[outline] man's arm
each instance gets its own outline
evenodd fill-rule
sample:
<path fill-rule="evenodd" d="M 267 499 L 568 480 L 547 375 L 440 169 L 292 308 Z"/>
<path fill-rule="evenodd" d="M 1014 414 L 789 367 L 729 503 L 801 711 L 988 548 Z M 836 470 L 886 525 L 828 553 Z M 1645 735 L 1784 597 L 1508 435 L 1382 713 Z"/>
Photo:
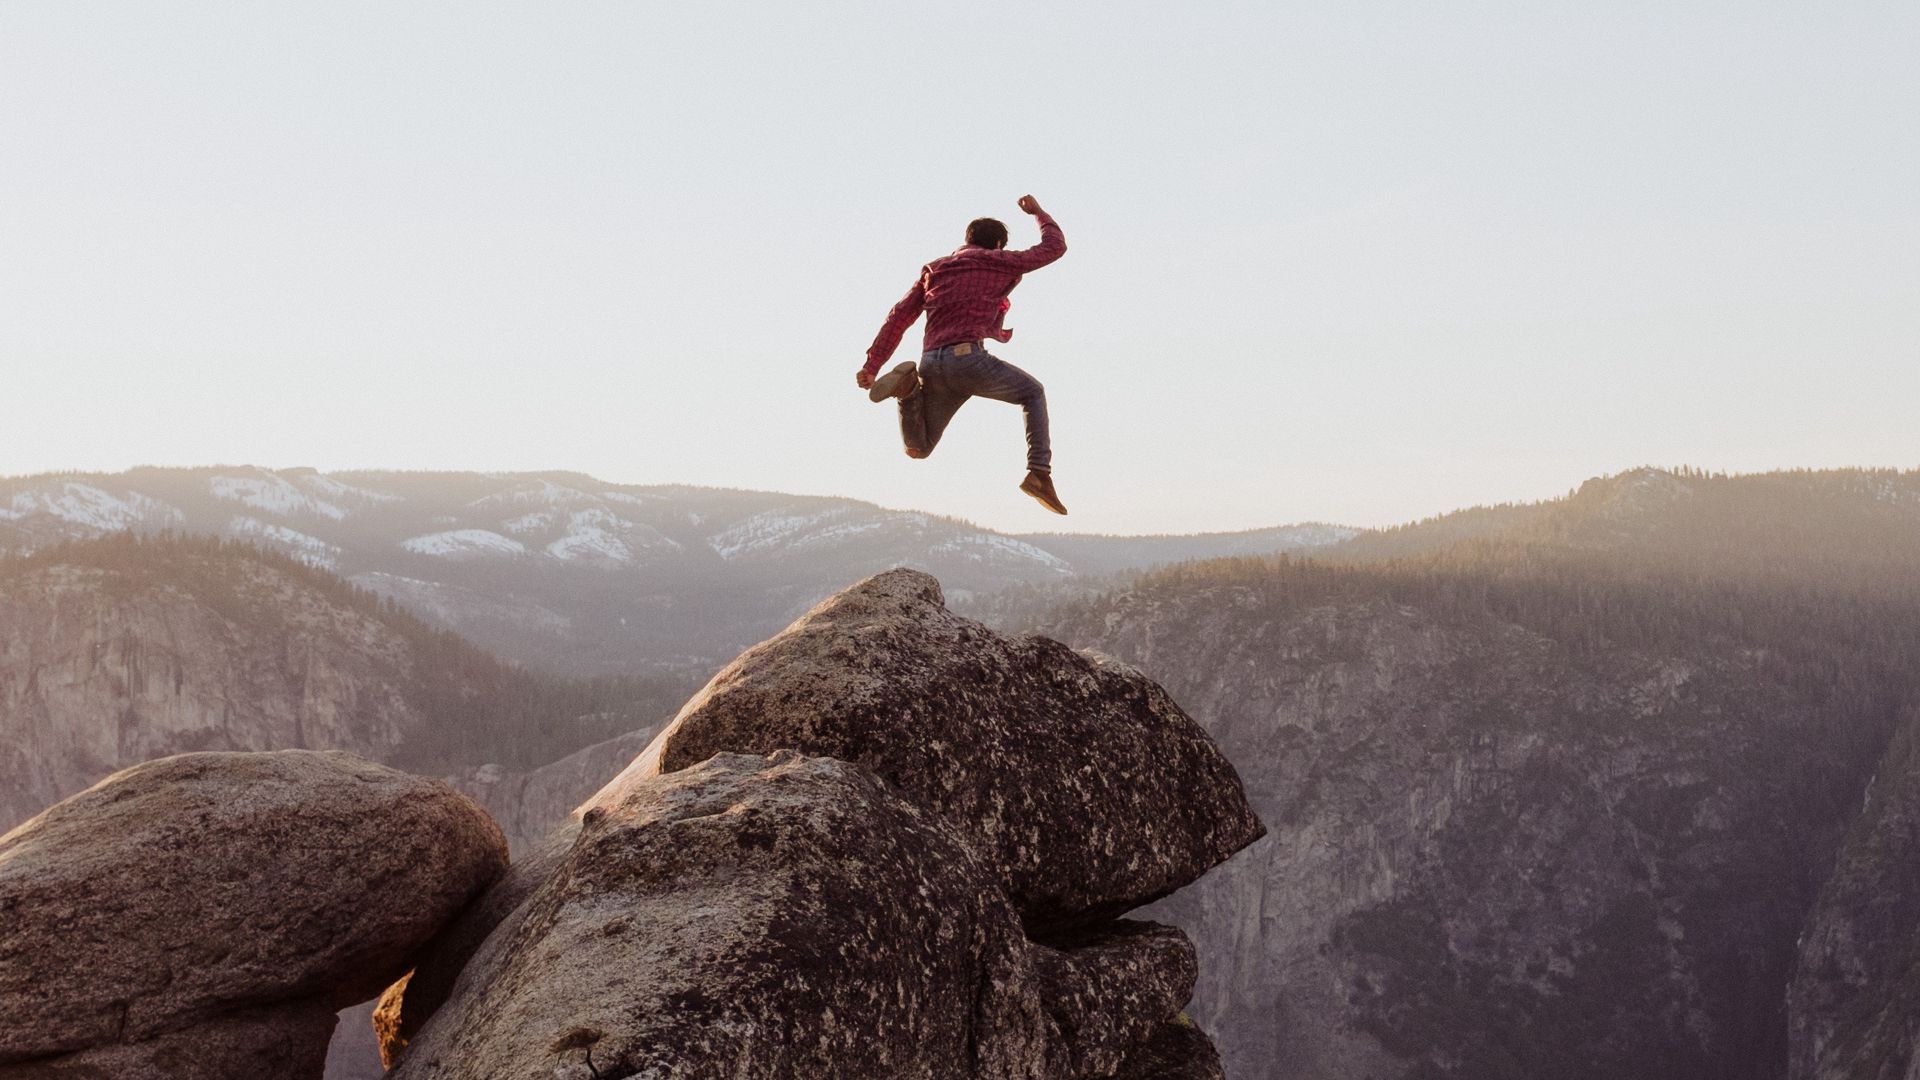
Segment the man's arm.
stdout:
<path fill-rule="evenodd" d="M 868 351 L 865 366 L 857 373 L 857 384 L 863 388 L 868 388 L 882 365 L 893 355 L 905 331 L 921 315 L 925 305 L 925 276 L 923 267 L 923 274 L 901 300 L 894 305 L 882 327 Z"/>
<path fill-rule="evenodd" d="M 1020 209 L 1036 218 L 1041 230 L 1041 241 L 1037 246 L 1022 250 L 996 252 L 994 261 L 1012 271 L 1023 273 L 1042 267 L 1060 258 L 1067 251 L 1062 229 L 1031 195 L 1024 195 L 1018 202 Z"/>

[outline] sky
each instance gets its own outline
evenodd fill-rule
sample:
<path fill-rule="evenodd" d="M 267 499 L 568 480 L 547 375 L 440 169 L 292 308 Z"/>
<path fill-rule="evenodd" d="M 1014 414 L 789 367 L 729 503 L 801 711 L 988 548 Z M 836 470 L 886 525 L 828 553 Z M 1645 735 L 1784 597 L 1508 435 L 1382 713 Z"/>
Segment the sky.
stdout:
<path fill-rule="evenodd" d="M 1015 531 L 1194 532 L 1314 520 L 1381 526 L 1476 504 L 1555 497 L 1591 477 L 1647 464 L 1717 469 L 1920 465 L 1920 5 L 1905 3 L 868 3 L 123 3 L 0 1 L 0 475 L 156 465 L 583 471 L 605 479 L 845 495 Z M 966 405 L 931 459 L 906 459 L 891 405 L 871 405 L 853 378 L 889 307 L 977 215 L 1006 220 L 1016 248 L 1038 240 L 1015 200 L 1029 192 L 1058 218 L 1070 251 L 1019 284 L 998 355 L 1044 382 L 1053 418 L 1055 484 L 1073 515 L 1058 520 L 1016 490 L 1025 468 L 1019 409 L 983 399 Z M 917 355 L 918 326 L 893 360 Z"/>

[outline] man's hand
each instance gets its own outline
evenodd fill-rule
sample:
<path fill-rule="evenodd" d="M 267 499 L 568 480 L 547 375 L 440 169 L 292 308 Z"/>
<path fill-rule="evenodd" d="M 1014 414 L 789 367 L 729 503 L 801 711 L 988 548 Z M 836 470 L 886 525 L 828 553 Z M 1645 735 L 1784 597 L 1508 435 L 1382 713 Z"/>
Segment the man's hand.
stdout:
<path fill-rule="evenodd" d="M 1031 215 L 1038 215 L 1043 212 L 1041 206 L 1033 196 L 1029 194 L 1021 197 L 1018 201 L 1018 205 L 1021 210 Z"/>
<path fill-rule="evenodd" d="M 857 373 L 856 379 L 858 386 L 862 389 L 870 389 L 875 380 L 875 375 L 862 367 Z"/>

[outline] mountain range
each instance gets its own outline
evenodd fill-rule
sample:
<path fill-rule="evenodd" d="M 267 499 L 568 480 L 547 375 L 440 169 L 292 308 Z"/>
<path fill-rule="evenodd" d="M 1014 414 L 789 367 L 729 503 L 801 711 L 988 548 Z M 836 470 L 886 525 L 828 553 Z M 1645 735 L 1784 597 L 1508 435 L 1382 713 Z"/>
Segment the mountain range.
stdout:
<path fill-rule="evenodd" d="M 838 589 L 879 567 L 908 564 L 939 576 L 957 606 L 1015 587 L 1048 597 L 1117 572 L 1208 556 L 1307 550 L 1353 537 L 1359 529 L 1312 524 L 1212 535 L 1139 537 L 1001 534 L 954 519 L 845 499 L 691 487 L 616 485 L 573 473 L 343 473 L 234 467 L 0 478 L 0 553 L 21 553 L 123 530 L 176 532 L 245 540 L 337 574 L 511 660 L 570 674 L 675 673 L 696 681 Z"/>
<path fill-rule="evenodd" d="M 1151 914 L 1181 924 L 1197 942 L 1203 977 L 1190 1013 L 1215 1036 L 1231 1076 L 1291 1080 L 1910 1076 L 1920 1028 L 1920 667 L 1920 472 L 1833 469 L 1738 476 L 1642 468 L 1587 482 L 1561 500 L 1472 509 L 1387 531 L 1316 528 L 1197 538 L 1010 537 L 854 502 L 696 489 L 594 487 L 586 478 L 176 470 L 8 481 L 0 489 L 0 544 L 35 553 L 0 559 L 0 691 L 14 776 L 63 760 L 79 782 L 77 745 L 134 755 L 197 739 L 327 742 L 456 777 L 525 843 L 644 741 L 712 657 L 837 587 L 902 561 L 929 569 L 1000 622 L 1138 665 L 1206 726 L 1234 763 L 1270 835 Z M 22 700 L 64 711 L 20 727 Z M 73 539 L 115 528 L 146 530 L 148 538 Z M 446 630 L 462 623 L 505 663 Z M 646 625 L 600 641 L 621 616 Z M 574 515 L 634 505 L 619 521 Z M 426 583 L 409 596 L 380 574 Z M 565 621 L 522 624 L 536 606 Z M 540 664 L 572 647 L 592 659 Z"/>

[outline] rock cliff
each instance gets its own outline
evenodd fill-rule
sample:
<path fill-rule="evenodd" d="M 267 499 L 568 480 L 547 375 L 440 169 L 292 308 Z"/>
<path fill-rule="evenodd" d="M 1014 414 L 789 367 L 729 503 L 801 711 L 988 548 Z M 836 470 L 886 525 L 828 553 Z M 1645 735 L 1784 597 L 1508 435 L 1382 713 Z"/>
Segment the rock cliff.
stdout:
<path fill-rule="evenodd" d="M 1786 1076 L 1788 984 L 1806 957 L 1794 947 L 1902 703 L 1919 688 L 1898 657 L 1919 657 L 1909 619 L 1817 589 L 1673 587 L 1620 568 L 1549 564 L 1525 575 L 1505 560 L 1486 572 L 1467 566 L 1339 570 L 1302 564 L 1218 565 L 1171 572 L 1063 614 L 1049 632 L 1166 674 L 1168 689 L 1203 721 L 1239 767 L 1270 835 L 1205 881 L 1149 911 L 1192 934 L 1202 957 L 1193 1016 L 1218 1038 L 1230 1075 L 1252 1078 Z M 1843 967 L 1852 964 L 1890 1035 L 1914 1015 L 1891 976 L 1912 891 L 1885 878 L 1902 875 L 1907 795 L 1856 837 L 1855 927 L 1840 917 L 1812 924 Z M 1915 782 L 1882 765 L 1882 783 L 1910 793 Z M 1859 899 L 1892 893 L 1904 900 L 1860 907 Z"/>
<path fill-rule="evenodd" d="M 664 683 L 561 680 L 515 669 L 320 570 L 238 544 L 121 536 L 0 561 L 0 827 L 10 826 L 122 767 L 170 754 L 208 750 L 334 749 L 416 769 L 472 777 L 511 821 L 520 816 L 507 805 L 524 791 L 537 804 L 542 788 L 518 784 L 519 777 L 576 749 L 628 730 L 653 729 L 685 696 L 661 697 Z"/>
<path fill-rule="evenodd" d="M 376 759 L 391 756 L 425 718 L 404 690 L 412 680 L 410 643 L 380 620 L 323 596 L 261 562 L 234 561 L 233 593 L 272 617 L 256 621 L 238 606 L 209 602 L 149 568 L 114 569 L 57 562 L 0 580 L 0 822 L 12 825 L 120 768 L 152 758 L 195 750 L 350 749 Z"/>
<path fill-rule="evenodd" d="M 1920 712 L 1914 712 L 1880 763 L 1860 816 L 1848 834 L 1831 875 L 1820 892 L 1798 944 L 1796 970 L 1789 999 L 1791 1080 L 1906 1080 L 1920 1071 L 1920 922 L 1920 752 Z"/>

